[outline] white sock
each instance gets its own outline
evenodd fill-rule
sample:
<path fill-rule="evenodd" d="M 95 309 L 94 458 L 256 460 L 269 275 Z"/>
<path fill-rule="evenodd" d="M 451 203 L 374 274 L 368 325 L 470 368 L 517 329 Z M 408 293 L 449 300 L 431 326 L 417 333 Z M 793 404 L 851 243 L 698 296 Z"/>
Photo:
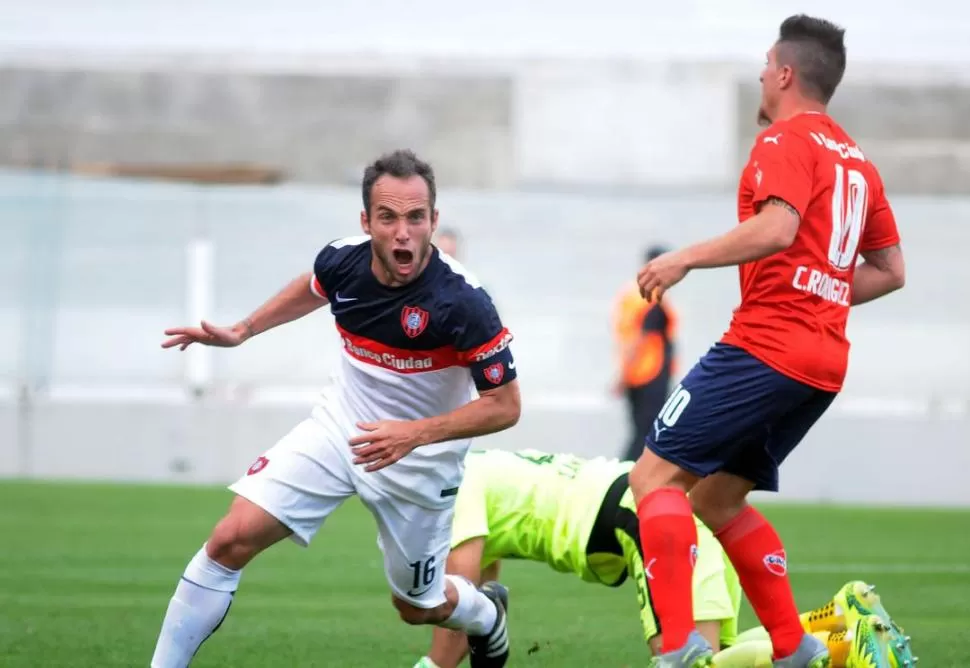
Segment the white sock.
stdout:
<path fill-rule="evenodd" d="M 454 586 L 458 596 L 457 604 L 451 616 L 439 625 L 443 627 L 463 631 L 471 636 L 480 636 L 488 634 L 494 628 L 497 618 L 497 611 L 495 603 L 475 587 L 469 580 L 460 576 L 446 575 L 446 580 Z"/>
<path fill-rule="evenodd" d="M 226 616 L 242 572 L 229 569 L 208 558 L 204 546 L 189 562 L 170 602 L 165 616 L 151 663 L 151 668 L 186 668 L 201 645 L 218 627 Z"/>

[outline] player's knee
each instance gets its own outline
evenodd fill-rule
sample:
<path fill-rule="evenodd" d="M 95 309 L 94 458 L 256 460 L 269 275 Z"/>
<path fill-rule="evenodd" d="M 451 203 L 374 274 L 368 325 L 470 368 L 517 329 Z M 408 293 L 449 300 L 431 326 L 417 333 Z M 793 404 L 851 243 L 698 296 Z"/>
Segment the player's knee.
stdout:
<path fill-rule="evenodd" d="M 717 511 L 705 503 L 696 499 L 692 495 L 690 499 L 693 513 L 699 519 L 706 525 L 711 528 L 712 523 L 717 525 Z M 712 529 L 714 532 L 716 529 Z"/>
<path fill-rule="evenodd" d="M 686 493 L 690 490 L 694 479 L 690 474 L 684 471 L 677 465 L 660 458 L 646 449 L 629 473 L 629 484 L 636 500 L 638 501 L 657 489 L 664 487 L 673 487 L 681 489 Z"/>
<path fill-rule="evenodd" d="M 414 625 L 437 624 L 448 618 L 449 614 L 444 608 L 447 604 L 429 609 L 417 607 L 397 597 L 392 595 L 392 603 L 397 610 L 401 619 L 407 624 Z"/>
<path fill-rule="evenodd" d="M 737 501 L 721 496 L 709 493 L 705 490 L 696 487 L 690 497 L 693 513 L 713 532 L 717 532 L 726 525 L 743 510 L 744 501 Z"/>
<path fill-rule="evenodd" d="M 247 541 L 239 521 L 230 514 L 218 522 L 206 544 L 206 551 L 210 558 L 228 568 L 238 570 L 247 564 L 255 555 L 257 551 L 251 541 Z"/>
<path fill-rule="evenodd" d="M 401 620 L 408 624 L 417 625 L 424 624 L 424 614 L 426 611 L 416 607 L 392 595 L 392 604 L 398 612 Z"/>
<path fill-rule="evenodd" d="M 630 488 L 633 493 L 634 497 L 638 500 L 650 493 L 651 475 L 650 476 L 649 466 L 644 463 L 644 458 L 641 456 L 630 471 L 628 478 Z"/>
<path fill-rule="evenodd" d="M 228 568 L 237 570 L 243 567 L 265 548 L 281 539 L 288 531 L 273 520 L 271 525 L 271 518 L 262 511 L 258 514 L 247 512 L 249 504 L 238 503 L 238 498 L 226 516 L 219 521 L 213 530 L 206 545 L 206 551 L 210 558 Z"/>

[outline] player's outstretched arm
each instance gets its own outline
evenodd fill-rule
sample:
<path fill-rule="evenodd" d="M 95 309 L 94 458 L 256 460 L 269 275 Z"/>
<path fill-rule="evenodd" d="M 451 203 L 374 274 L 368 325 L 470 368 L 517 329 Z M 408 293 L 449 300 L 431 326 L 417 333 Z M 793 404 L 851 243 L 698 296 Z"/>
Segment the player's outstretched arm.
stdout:
<path fill-rule="evenodd" d="M 722 235 L 660 256 L 645 265 L 638 274 L 638 279 L 641 295 L 648 299 L 659 299 L 665 291 L 683 279 L 690 270 L 738 265 L 759 260 L 786 249 L 794 242 L 800 222 L 800 216 L 797 210 L 785 201 L 776 197 L 769 197 L 756 215 Z"/>
<path fill-rule="evenodd" d="M 313 291 L 311 285 L 313 274 L 308 272 L 296 278 L 249 316 L 238 323 L 229 327 L 219 327 L 204 321 L 197 327 L 178 327 L 165 330 L 165 334 L 170 337 L 161 344 L 164 349 L 178 346 L 180 350 L 184 350 L 193 343 L 222 347 L 232 347 L 237 346 L 255 335 L 304 316 L 328 303 L 326 299 Z"/>
<path fill-rule="evenodd" d="M 903 287 L 905 283 L 905 263 L 900 244 L 896 244 L 879 250 L 861 252 L 864 261 L 856 267 L 853 281 L 851 303 L 854 306 L 862 304 L 875 300 Z"/>
<path fill-rule="evenodd" d="M 719 237 L 693 245 L 683 250 L 688 269 L 711 268 L 737 265 L 755 261 L 786 249 L 794 242 L 800 222 L 800 215 L 794 207 L 784 200 L 777 197 L 768 197 L 757 214 Z"/>

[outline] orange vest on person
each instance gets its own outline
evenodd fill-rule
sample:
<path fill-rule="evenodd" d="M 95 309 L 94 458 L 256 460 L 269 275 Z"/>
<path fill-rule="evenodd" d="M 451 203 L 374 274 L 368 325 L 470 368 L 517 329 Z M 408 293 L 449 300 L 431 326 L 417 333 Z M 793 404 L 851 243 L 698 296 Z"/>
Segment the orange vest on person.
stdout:
<path fill-rule="evenodd" d="M 617 300 L 614 312 L 614 334 L 619 360 L 622 381 L 625 386 L 632 387 L 645 385 L 655 380 L 666 372 L 667 379 L 675 372 L 675 361 L 673 353 L 673 345 L 678 323 L 677 315 L 666 298 L 659 303 L 648 302 L 641 297 L 638 286 L 634 284 L 622 291 Z M 646 330 L 643 324 L 653 309 L 660 309 L 659 328 Z"/>

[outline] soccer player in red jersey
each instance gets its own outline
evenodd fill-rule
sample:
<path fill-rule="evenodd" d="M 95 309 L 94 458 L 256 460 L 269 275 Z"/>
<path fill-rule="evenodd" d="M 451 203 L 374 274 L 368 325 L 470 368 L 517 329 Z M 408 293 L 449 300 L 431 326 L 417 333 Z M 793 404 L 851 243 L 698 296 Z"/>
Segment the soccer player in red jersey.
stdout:
<path fill-rule="evenodd" d="M 697 541 L 692 509 L 713 531 L 736 568 L 745 593 L 772 640 L 775 666 L 821 668 L 830 664 L 825 646 L 802 630 L 788 577 L 785 548 L 771 524 L 745 500 L 750 490 L 778 490 L 778 467 L 839 393 L 846 373 L 849 345 L 845 331 L 850 308 L 888 294 L 904 285 L 904 266 L 896 224 L 878 172 L 866 155 L 825 110 L 845 70 L 844 30 L 825 20 L 799 15 L 785 19 L 762 72 L 762 102 L 758 120 L 768 126 L 757 138 L 740 178 L 738 198 L 739 225 L 722 236 L 660 256 L 644 266 L 637 277 L 643 296 L 658 299 L 692 269 L 740 265 L 741 299 L 728 330 L 673 391 L 654 422 L 644 453 L 629 476 L 637 500 L 644 561 L 650 564 L 649 590 L 662 633 L 662 654 L 653 665 L 692 668 L 711 665 L 711 650 L 694 628 L 690 585 Z"/>

